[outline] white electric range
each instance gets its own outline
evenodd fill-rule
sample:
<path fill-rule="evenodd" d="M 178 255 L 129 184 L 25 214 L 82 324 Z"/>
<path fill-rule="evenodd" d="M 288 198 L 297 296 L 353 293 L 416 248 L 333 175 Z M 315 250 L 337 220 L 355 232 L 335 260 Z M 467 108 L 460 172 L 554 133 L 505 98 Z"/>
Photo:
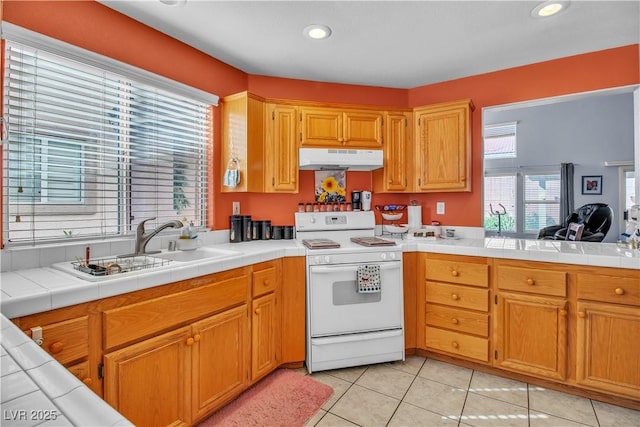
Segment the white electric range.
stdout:
<path fill-rule="evenodd" d="M 399 360 L 404 360 L 403 299 L 402 250 L 395 242 L 375 237 L 375 217 L 372 211 L 360 212 L 316 212 L 295 214 L 296 239 L 306 245 L 307 331 L 307 349 L 306 362 L 309 372 Z"/>

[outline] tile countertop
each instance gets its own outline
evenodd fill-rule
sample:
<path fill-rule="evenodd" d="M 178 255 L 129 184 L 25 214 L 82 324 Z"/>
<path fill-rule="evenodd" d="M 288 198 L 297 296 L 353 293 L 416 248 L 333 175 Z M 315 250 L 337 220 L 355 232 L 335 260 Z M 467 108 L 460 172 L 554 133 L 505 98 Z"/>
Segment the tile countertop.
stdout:
<path fill-rule="evenodd" d="M 132 424 L 97 396 L 7 319 L 99 299 L 115 295 L 288 256 L 305 256 L 303 244 L 290 240 L 216 244 L 217 248 L 239 251 L 241 255 L 232 258 L 194 261 L 183 264 L 174 264 L 156 271 L 100 281 L 90 282 L 51 267 L 30 268 L 0 273 L 1 334 L 0 350 L 2 374 L 2 425 L 101 425 L 122 426 Z M 536 240 L 485 238 L 487 239 L 396 240 L 407 251 L 430 252 L 621 268 L 640 269 L 640 252 L 613 244 Z"/>

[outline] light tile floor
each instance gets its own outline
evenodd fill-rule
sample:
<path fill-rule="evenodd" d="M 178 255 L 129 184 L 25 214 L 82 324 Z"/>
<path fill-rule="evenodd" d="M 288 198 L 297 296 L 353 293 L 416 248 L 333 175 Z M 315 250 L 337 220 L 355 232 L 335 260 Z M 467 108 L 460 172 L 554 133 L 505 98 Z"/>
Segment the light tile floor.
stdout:
<path fill-rule="evenodd" d="M 311 377 L 332 387 L 335 393 L 306 425 L 310 426 L 406 426 L 453 427 L 457 426 L 572 427 L 584 426 L 601 427 L 640 427 L 640 411 L 633 410 L 563 393 L 418 356 L 411 356 L 404 361 L 312 373 Z"/>

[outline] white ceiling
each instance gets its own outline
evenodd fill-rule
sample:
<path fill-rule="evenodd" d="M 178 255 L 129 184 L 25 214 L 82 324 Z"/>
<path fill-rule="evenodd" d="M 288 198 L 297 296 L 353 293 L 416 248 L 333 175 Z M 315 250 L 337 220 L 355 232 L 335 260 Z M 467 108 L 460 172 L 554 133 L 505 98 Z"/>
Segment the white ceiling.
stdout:
<path fill-rule="evenodd" d="M 156 0 L 101 0 L 105 5 L 159 30 L 249 74 L 397 88 L 412 88 L 432 83 L 608 48 L 640 43 L 640 1 L 572 1 L 565 11 L 548 19 L 533 18 L 529 14 L 539 1 L 239 1 L 187 0 L 183 6 L 168 6 Z M 329 25 L 334 32 L 328 40 L 316 41 L 303 36 L 303 29 L 313 23 Z"/>

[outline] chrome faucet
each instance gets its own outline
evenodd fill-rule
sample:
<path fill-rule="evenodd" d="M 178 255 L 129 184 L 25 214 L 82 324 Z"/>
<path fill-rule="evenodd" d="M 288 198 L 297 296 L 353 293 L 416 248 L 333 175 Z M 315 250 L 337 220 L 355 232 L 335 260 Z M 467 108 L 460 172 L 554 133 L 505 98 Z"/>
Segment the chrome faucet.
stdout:
<path fill-rule="evenodd" d="M 135 246 L 134 255 L 136 256 L 155 253 L 161 252 L 159 251 L 146 252 L 146 246 L 150 239 L 152 238 L 164 229 L 173 227 L 175 228 L 179 228 L 183 227 L 183 222 L 176 220 L 170 221 L 159 226 L 149 233 L 145 235 L 145 224 L 147 221 L 156 219 L 155 217 L 145 219 L 138 224 L 136 234 Z"/>

